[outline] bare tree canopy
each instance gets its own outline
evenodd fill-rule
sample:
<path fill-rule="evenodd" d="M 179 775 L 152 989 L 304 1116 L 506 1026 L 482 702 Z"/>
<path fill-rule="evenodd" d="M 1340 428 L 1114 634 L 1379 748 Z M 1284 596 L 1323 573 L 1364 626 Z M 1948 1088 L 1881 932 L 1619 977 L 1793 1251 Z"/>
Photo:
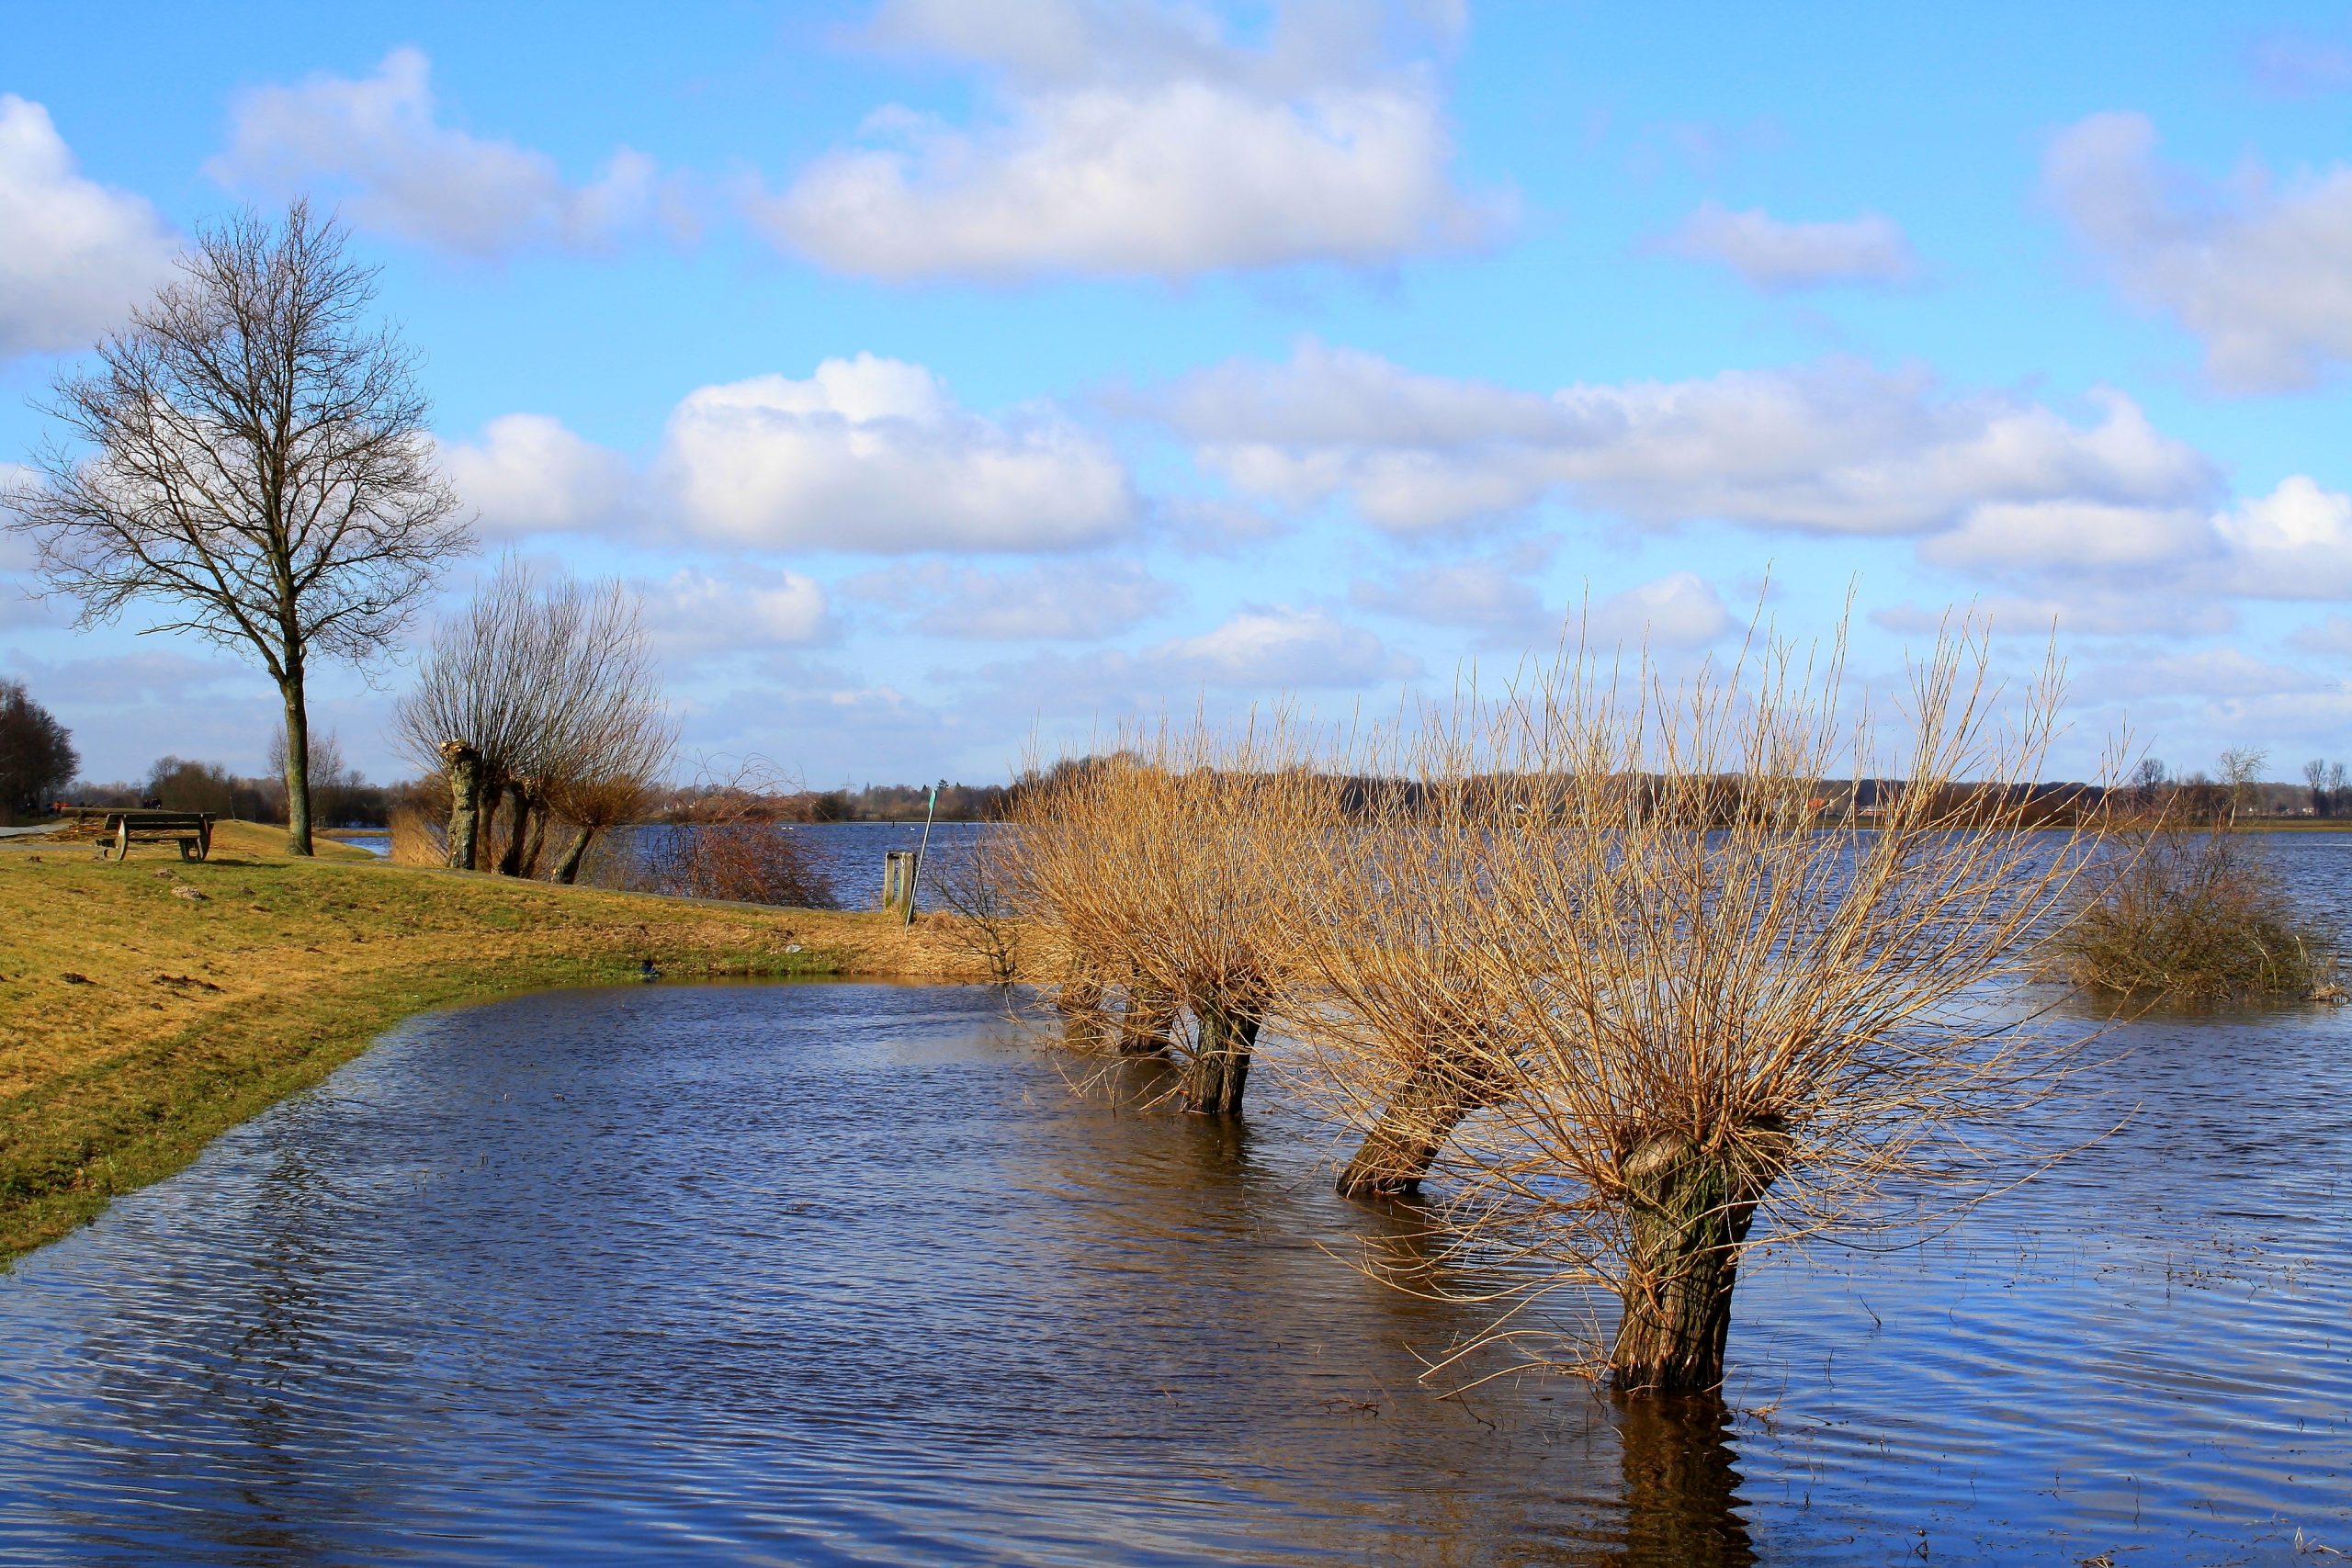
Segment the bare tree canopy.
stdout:
<path fill-rule="evenodd" d="M 34 456 L 38 479 L 7 497 L 37 547 L 49 591 L 78 600 L 82 626 L 111 622 L 136 603 L 157 610 L 151 631 L 187 632 L 257 659 L 280 688 L 286 715 L 289 851 L 311 853 L 306 674 L 314 659 L 367 664 L 397 638 L 449 558 L 473 546 L 454 493 L 438 474 L 425 426 L 430 405 L 416 385 L 414 357 L 391 327 L 368 322 L 377 272 L 345 259 L 344 230 L 298 199 L 277 226 L 248 211 L 200 232 L 172 282 L 94 351 L 95 365 L 61 373 L 45 410 L 62 433 Z"/>
<path fill-rule="evenodd" d="M 618 582 L 584 583 L 566 576 L 545 583 L 510 557 L 461 615 L 440 626 L 414 691 L 400 705 L 399 728 L 403 745 L 427 773 L 447 773 L 453 786 L 449 863 L 470 870 L 482 838 L 506 805 L 506 825 L 496 869 L 513 875 L 529 872 L 550 811 L 576 829 L 555 869 L 557 880 L 570 881 L 595 832 L 639 816 L 650 805 L 653 784 L 668 762 L 675 739 L 633 592 Z"/>

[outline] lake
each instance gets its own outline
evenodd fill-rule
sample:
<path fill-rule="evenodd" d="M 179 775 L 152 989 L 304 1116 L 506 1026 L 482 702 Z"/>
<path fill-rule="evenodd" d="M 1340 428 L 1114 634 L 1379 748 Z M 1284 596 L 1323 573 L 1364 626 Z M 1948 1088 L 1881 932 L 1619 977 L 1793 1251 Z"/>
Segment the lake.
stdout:
<path fill-rule="evenodd" d="M 2140 1020 L 2113 1037 L 2125 1053 L 2063 1116 L 2086 1132 L 2132 1113 L 2121 1131 L 1920 1247 L 1762 1254 L 1740 1285 L 1725 1423 L 1611 1402 L 1570 1378 L 1510 1376 L 1460 1395 L 1419 1375 L 1480 1314 L 1388 1290 L 1349 1265 L 1357 1239 L 1410 1224 L 1329 1193 L 1329 1136 L 1265 1074 L 1246 1127 L 1223 1127 L 1076 1092 L 991 989 L 805 983 L 552 992 L 411 1021 L 326 1082 L 226 1134 L 181 1176 L 136 1194 L 0 1279 L 0 1559 L 12 1562 L 1541 1563 L 2297 1562 L 2301 1540 L 2352 1548 L 2352 1010 L 2312 1007 Z M 2352 911 L 2352 839 L 2280 838 L 2293 882 L 2340 917 Z"/>

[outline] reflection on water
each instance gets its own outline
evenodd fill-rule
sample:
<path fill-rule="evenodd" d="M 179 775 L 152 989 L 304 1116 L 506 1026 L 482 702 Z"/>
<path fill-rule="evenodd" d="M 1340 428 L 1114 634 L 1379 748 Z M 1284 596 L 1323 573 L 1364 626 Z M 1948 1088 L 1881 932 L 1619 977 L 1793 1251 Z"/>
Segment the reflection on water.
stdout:
<path fill-rule="evenodd" d="M 1754 1261 L 1742 1283 L 1729 1413 L 1607 1397 L 1568 1379 L 1507 1376 L 1453 1398 L 1417 1380 L 1430 1359 L 1482 1325 L 1477 1312 L 1386 1290 L 1348 1266 L 1361 1236 L 1409 1239 L 1414 1221 L 1331 1198 L 1320 1135 L 1283 1105 L 1272 1074 L 1246 1127 L 1136 1111 L 1109 1096 L 1079 1100 L 978 988 L 654 987 L 546 995 L 413 1021 L 327 1083 L 223 1137 L 199 1162 L 0 1280 L 0 1562 L 586 1562 L 1583 1564 L 2295 1562 L 2295 1535 L 2352 1549 L 2351 1009 L 2141 1021 L 2103 1098 L 2071 1112 L 2086 1129 L 2139 1107 L 2124 1131 L 1923 1247 L 1881 1256 L 1820 1248 Z"/>

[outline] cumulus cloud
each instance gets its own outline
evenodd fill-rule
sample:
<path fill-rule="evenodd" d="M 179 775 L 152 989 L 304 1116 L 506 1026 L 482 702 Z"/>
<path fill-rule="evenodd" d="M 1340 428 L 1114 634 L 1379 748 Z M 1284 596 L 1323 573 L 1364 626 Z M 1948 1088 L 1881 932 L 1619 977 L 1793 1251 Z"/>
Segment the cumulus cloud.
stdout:
<path fill-rule="evenodd" d="M 2198 602 L 2140 589 L 2122 591 L 2074 582 L 2065 594 L 2049 596 L 1994 595 L 1970 601 L 1966 605 L 1901 604 L 1871 612 L 1871 623 L 1900 635 L 1931 637 L 1949 625 L 1961 610 L 1978 616 L 1994 636 L 2047 638 L 2054 628 L 2075 635 L 2143 637 L 2159 633 L 2179 636 L 2218 635 L 2233 629 L 2237 616 L 2227 604 Z"/>
<path fill-rule="evenodd" d="M 1021 570 L 995 572 L 933 560 L 869 574 L 842 584 L 845 592 L 911 611 L 913 629 L 935 636 L 976 640 L 1094 639 L 1123 632 L 1159 611 L 1171 597 L 1172 588 L 1131 561 L 1045 563 Z"/>
<path fill-rule="evenodd" d="M 2255 83 L 2267 93 L 2282 98 L 2307 98 L 2352 89 L 2352 51 L 2339 41 L 2290 29 L 2267 33 L 2254 39 L 2247 49 L 2246 62 Z"/>
<path fill-rule="evenodd" d="M 592 180 L 573 184 L 547 153 L 505 141 L 482 139 L 441 123 L 430 82 L 430 62 L 424 51 L 405 46 L 390 51 L 370 76 L 312 75 L 299 85 L 264 86 L 241 93 L 232 105 L 230 144 L 204 165 L 208 175 L 227 186 L 280 197 L 309 189 L 337 196 L 344 212 L 359 225 L 470 256 L 493 257 L 532 246 L 599 249 L 649 222 L 662 206 L 663 182 L 652 159 L 625 147 L 616 149 Z"/>
<path fill-rule="evenodd" d="M 1412 568 L 1399 572 L 1388 582 L 1359 581 L 1351 586 L 1350 601 L 1363 608 L 1436 626 L 1469 628 L 1503 634 L 1528 633 L 1556 618 L 1545 610 L 1534 588 L 1507 563 L 1494 560 L 1473 560 Z"/>
<path fill-rule="evenodd" d="M 517 412 L 491 419 L 475 441 L 442 444 L 441 465 L 465 504 L 478 510 L 482 525 L 492 533 L 508 534 L 592 529 L 611 520 L 623 510 L 633 481 L 620 455 L 582 439 L 551 416 Z"/>
<path fill-rule="evenodd" d="M 2203 552 L 2211 537 L 2210 516 L 2194 508 L 2158 508 L 2070 500 L 1987 504 L 1974 509 L 1956 529 L 1924 542 L 1921 556 L 1937 564 L 1982 569 L 2072 570 L 2098 571 L 2138 570 L 2165 567 Z"/>
<path fill-rule="evenodd" d="M 2050 198 L 2090 253 L 2110 272 L 2128 298 L 2175 318 L 2202 342 L 2209 375 L 2222 388 L 2241 391 L 2277 391 L 2310 387 L 2352 355 L 2352 169 L 2339 164 L 2281 184 L 2251 164 L 2225 183 L 2210 180 L 2161 161 L 2153 123 L 2138 113 L 2106 113 L 2087 118 L 2054 139 L 2044 164 L 2044 185 Z"/>
<path fill-rule="evenodd" d="M 638 582 L 647 627 L 661 650 L 684 657 L 801 647 L 825 641 L 832 632 L 824 590 L 813 578 L 796 572 L 738 567 L 723 579 L 695 569 L 684 568 L 666 579 Z"/>
<path fill-rule="evenodd" d="M 79 173 L 75 159 L 43 107 L 11 94 L 0 94 L 0 361 L 28 353 L 64 351 L 85 346 L 121 321 L 130 306 L 168 278 L 175 241 L 170 230 L 145 198 L 92 182 Z"/>
<path fill-rule="evenodd" d="M 2222 648 L 2153 657 L 2137 657 L 2093 666 L 2083 678 L 2080 689 L 2091 701 L 2111 701 L 2142 697 L 2265 698 L 2288 694 L 2322 693 L 2343 688 L 2341 680 L 2256 659 L 2234 649 Z"/>
<path fill-rule="evenodd" d="M 998 87 L 994 118 L 971 128 L 893 105 L 868 118 L 864 143 L 821 155 L 778 194 L 749 197 L 749 214 L 777 243 L 840 272 L 897 279 L 944 276 L 1014 279 L 1057 272 L 1183 278 L 1205 272 L 1317 261 L 1364 265 L 1481 243 L 1505 220 L 1506 203 L 1461 192 L 1449 175 L 1453 147 L 1429 63 L 1382 59 L 1376 45 L 1394 20 L 1374 5 L 1301 6 L 1283 10 L 1264 47 L 1235 45 L 1206 11 L 1139 0 L 891 0 L 870 28 L 874 42 L 967 62 L 993 73 Z"/>
<path fill-rule="evenodd" d="M 2214 521 L 2233 567 L 2229 587 L 2245 595 L 2280 599 L 2352 599 L 2352 494 L 2324 490 L 2308 475 L 2286 478 L 2268 496 L 2246 499 Z"/>
<path fill-rule="evenodd" d="M 1732 627 L 1732 618 L 1718 592 L 1696 573 L 1680 570 L 1605 598 L 1592 606 L 1584 625 L 1587 640 L 1596 646 L 1614 643 L 1628 646 L 1693 648 L 1713 641 Z"/>
<path fill-rule="evenodd" d="M 828 359 L 803 381 L 774 374 L 698 389 L 681 401 L 670 421 L 656 479 L 693 528 L 710 537 L 746 546 L 902 553 L 931 549 L 1012 551 L 1067 549 L 1113 538 L 1130 528 L 1136 507 L 1125 468 L 1103 444 L 1049 411 L 1031 410 L 1003 420 L 982 418 L 957 408 L 938 378 L 922 366 L 862 354 L 854 359 Z"/>
<path fill-rule="evenodd" d="M 2132 400 L 2111 391 L 2094 393 L 2087 423 L 2001 393 L 1944 394 L 1920 371 L 1888 372 L 1841 358 L 1788 370 L 1728 372 L 1694 381 L 1575 385 L 1547 394 L 1417 374 L 1373 355 L 1306 344 L 1288 363 L 1235 362 L 1183 378 L 1159 401 L 1159 412 L 1209 467 L 1243 491 L 1296 507 L 1340 498 L 1376 528 L 1411 535 L 1510 515 L 1549 497 L 1652 525 L 1709 520 L 1819 534 L 1906 535 L 1948 528 L 1984 505 L 2056 501 L 2143 506 L 2197 504 L 2216 484 L 2211 466 L 2194 450 L 2156 432 Z"/>
<path fill-rule="evenodd" d="M 2331 615 L 2291 634 L 2288 639 L 2289 646 L 2301 652 L 2330 657 L 2340 660 L 2352 656 L 2352 615 Z"/>
<path fill-rule="evenodd" d="M 1787 221 L 1774 218 L 1760 209 L 1734 212 L 1712 201 L 1701 205 L 1669 239 L 1667 247 L 1681 254 L 1727 265 L 1758 290 L 1777 293 L 1836 284 L 1889 285 L 1916 277 L 1919 265 L 1903 229 L 1892 220 L 1872 213 L 1836 221 Z"/>
<path fill-rule="evenodd" d="M 1361 686 L 1403 669 L 1371 631 L 1343 624 L 1323 609 L 1276 605 L 1242 611 L 1210 631 L 1159 645 L 1147 655 L 1148 664 L 1162 673 L 1156 684 L 1167 689 L 1189 686 L 1305 688 Z"/>
<path fill-rule="evenodd" d="M 1166 640 L 1136 651 L 1109 649 L 1080 655 L 1053 652 L 938 674 L 970 684 L 988 706 L 1016 724 L 1040 714 L 1102 714 L 1119 710 L 1146 711 L 1210 692 L 1248 694 L 1282 691 L 1349 690 L 1418 674 L 1419 667 L 1410 658 L 1393 653 L 1370 631 L 1345 624 L 1324 609 L 1277 604 L 1243 609 L 1205 632 Z"/>

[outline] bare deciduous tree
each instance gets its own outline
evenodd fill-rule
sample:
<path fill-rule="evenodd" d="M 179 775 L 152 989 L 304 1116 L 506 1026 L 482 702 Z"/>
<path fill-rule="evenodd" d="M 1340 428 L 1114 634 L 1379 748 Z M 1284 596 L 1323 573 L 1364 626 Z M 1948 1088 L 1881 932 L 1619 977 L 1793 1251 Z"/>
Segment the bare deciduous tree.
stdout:
<path fill-rule="evenodd" d="M 78 600 L 83 626 L 112 621 L 135 603 L 168 606 L 149 631 L 187 632 L 256 658 L 279 687 L 284 711 L 289 852 L 311 853 L 306 676 L 318 659 L 368 664 L 399 635 L 450 558 L 472 547 L 456 497 L 437 473 L 425 425 L 430 404 L 416 386 L 413 356 L 390 327 L 367 324 L 376 273 L 345 258 L 344 231 L 298 199 L 278 226 L 248 212 L 200 231 L 175 282 L 131 313 L 130 327 L 96 346 L 95 367 L 61 374 L 46 411 L 66 433 L 34 457 L 39 478 L 6 498 L 37 545 L 49 590 Z"/>
<path fill-rule="evenodd" d="M 1440 1221 L 1467 1248 L 1510 1250 L 1536 1268 L 1540 1292 L 1611 1290 L 1623 1307 L 1604 1361 L 1625 1390 L 1706 1391 L 1720 1382 L 1734 1285 L 1759 1212 L 1782 1239 L 1876 1223 L 1888 1190 L 2017 1173 L 1970 1136 L 2048 1092 L 2072 1043 L 2023 1025 L 1993 982 L 2023 973 L 2103 829 L 2096 824 L 2043 835 L 2028 791 L 2054 732 L 2055 672 L 2005 715 L 1994 700 L 1983 643 L 1947 637 L 1914 672 L 1896 766 L 1872 757 L 1870 716 L 1840 710 L 1840 658 L 1815 669 L 1779 648 L 1679 690 L 1646 671 L 1626 685 L 1602 662 L 1575 657 L 1505 703 L 1489 733 L 1490 771 L 1473 782 L 1493 797 L 1454 851 L 1430 861 L 1472 874 L 1412 875 L 1413 850 L 1383 874 L 1329 883 L 1329 897 L 1356 905 L 1327 923 L 1324 1001 L 1285 1019 L 1351 1086 L 1339 1098 L 1375 1131 L 1418 1073 L 1439 1062 L 1455 1098 L 1420 1115 L 1422 1132 L 1450 1131 L 1453 1187 Z M 1826 779 L 1900 777 L 1868 832 L 1822 831 Z"/>
<path fill-rule="evenodd" d="M 571 881 L 594 834 L 642 813 L 674 744 L 675 732 L 666 710 L 634 596 L 617 581 L 588 585 L 569 578 L 543 583 L 523 564 L 509 557 L 460 615 L 444 624 L 398 716 L 402 743 L 422 766 L 446 774 L 452 789 L 449 864 L 472 869 L 481 845 L 500 826 L 498 871 L 522 875 L 534 869 L 550 811 L 573 826 L 573 837 L 555 866 L 557 881 Z"/>
<path fill-rule="evenodd" d="M 1041 926 L 1063 950 L 1068 967 L 1057 996 L 1073 1044 L 1138 1050 L 1164 1045 L 1183 1059 L 1185 1106 L 1199 1114 L 1238 1115 L 1261 1028 L 1290 983 L 1303 889 L 1288 856 L 1303 840 L 1339 819 L 1342 784 L 1336 775 L 1308 767 L 1312 747 L 1296 724 L 1281 715 L 1255 719 L 1241 734 L 1222 737 L 1201 723 L 1136 735 L 1118 755 L 1032 777 L 1009 810 L 1019 854 L 1018 884 Z M 1114 1017 L 1108 1009 L 1114 993 L 1124 993 L 1126 1011 Z"/>

